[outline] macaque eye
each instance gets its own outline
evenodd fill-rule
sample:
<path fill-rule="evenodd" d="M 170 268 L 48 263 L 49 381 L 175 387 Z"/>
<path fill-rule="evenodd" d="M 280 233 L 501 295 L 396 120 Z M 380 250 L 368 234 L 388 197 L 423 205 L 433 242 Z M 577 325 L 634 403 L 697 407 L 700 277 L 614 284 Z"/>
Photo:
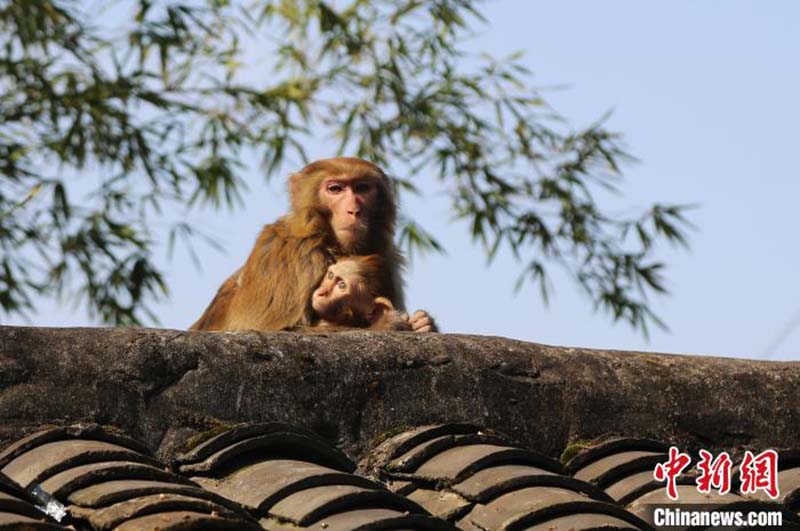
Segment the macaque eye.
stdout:
<path fill-rule="evenodd" d="M 369 192 L 372 188 L 372 183 L 366 181 L 362 181 L 357 183 L 353 186 L 354 192 L 358 194 L 364 194 Z"/>
<path fill-rule="evenodd" d="M 343 281 L 339 281 L 338 286 L 341 290 L 345 290 L 346 288 L 346 283 Z"/>
<path fill-rule="evenodd" d="M 327 278 L 330 280 L 333 279 L 334 275 L 335 274 L 331 271 L 330 270 L 327 274 Z"/>
<path fill-rule="evenodd" d="M 327 192 L 335 194 L 341 193 L 344 189 L 344 188 L 341 184 L 337 183 L 329 183 L 326 187 Z"/>

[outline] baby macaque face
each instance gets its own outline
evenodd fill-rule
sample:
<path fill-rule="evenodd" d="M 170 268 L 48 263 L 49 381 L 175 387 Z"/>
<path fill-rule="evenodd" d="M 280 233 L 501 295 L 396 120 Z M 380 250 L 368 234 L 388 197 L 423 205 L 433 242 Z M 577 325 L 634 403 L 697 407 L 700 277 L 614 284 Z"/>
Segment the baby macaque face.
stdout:
<path fill-rule="evenodd" d="M 312 307 L 320 318 L 334 320 L 343 310 L 348 308 L 357 315 L 364 317 L 371 311 L 371 304 L 372 298 L 362 286 L 362 280 L 356 263 L 348 260 L 342 260 L 329 266 L 320 285 L 314 292 L 312 296 Z"/>

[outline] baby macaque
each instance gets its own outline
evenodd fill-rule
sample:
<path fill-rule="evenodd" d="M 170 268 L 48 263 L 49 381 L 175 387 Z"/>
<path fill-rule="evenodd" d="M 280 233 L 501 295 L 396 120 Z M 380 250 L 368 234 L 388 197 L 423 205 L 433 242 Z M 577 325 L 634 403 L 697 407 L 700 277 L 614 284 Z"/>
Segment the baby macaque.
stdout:
<path fill-rule="evenodd" d="M 312 294 L 312 306 L 319 319 L 315 327 L 324 328 L 363 328 L 371 330 L 381 330 L 408 331 L 412 330 L 408 315 L 397 311 L 387 297 L 382 296 L 380 288 L 384 263 L 379 254 L 365 256 L 349 256 L 341 258 L 335 263 L 329 266 L 320 285 Z"/>

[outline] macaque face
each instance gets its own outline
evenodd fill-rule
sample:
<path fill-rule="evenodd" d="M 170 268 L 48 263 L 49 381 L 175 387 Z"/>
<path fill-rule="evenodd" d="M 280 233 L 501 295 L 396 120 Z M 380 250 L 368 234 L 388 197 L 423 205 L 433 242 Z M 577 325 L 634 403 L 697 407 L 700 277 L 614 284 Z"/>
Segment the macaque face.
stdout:
<path fill-rule="evenodd" d="M 337 315 L 345 308 L 349 308 L 358 315 L 365 316 L 370 310 L 371 297 L 360 289 L 361 278 L 356 263 L 345 261 L 341 261 L 330 265 L 320 285 L 314 292 L 312 296 L 312 307 L 321 319 L 335 320 Z"/>
<path fill-rule="evenodd" d="M 363 240 L 369 229 L 370 221 L 378 200 L 379 194 L 378 190 L 379 184 L 375 178 L 366 177 L 351 178 L 343 176 L 325 179 L 320 186 L 319 195 L 321 203 L 329 208 L 331 212 L 331 226 L 339 242 L 346 247 Z"/>

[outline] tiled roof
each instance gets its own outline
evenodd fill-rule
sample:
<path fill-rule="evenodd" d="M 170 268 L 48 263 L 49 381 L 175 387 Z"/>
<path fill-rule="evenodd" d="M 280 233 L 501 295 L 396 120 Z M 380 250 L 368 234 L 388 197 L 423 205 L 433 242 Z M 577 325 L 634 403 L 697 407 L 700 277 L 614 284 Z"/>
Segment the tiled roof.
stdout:
<path fill-rule="evenodd" d="M 566 529 L 589 526 L 613 525 L 620 529 L 649 529 L 646 523 L 617 505 L 607 494 L 590 483 L 568 476 L 558 461 L 524 448 L 503 436 L 486 432 L 469 425 L 442 425 L 417 428 L 391 438 L 375 450 L 380 459 L 368 460 L 367 466 L 374 470 L 395 490 L 416 501 L 435 515 L 453 522 L 461 529 L 472 531 L 491 529 L 542 529 Z"/>
<path fill-rule="evenodd" d="M 668 461 L 668 445 L 654 441 L 637 439 L 618 439 L 595 446 L 583 451 L 569 462 L 567 468 L 574 477 L 591 482 L 601 488 L 617 503 L 638 516 L 649 519 L 648 504 L 666 505 L 674 502 L 667 496 L 664 483 L 655 481 L 653 475 L 654 465 Z M 763 493 L 743 495 L 737 492 L 740 488 L 738 473 L 733 473 L 731 491 L 724 495 L 712 492 L 707 494 L 699 492 L 693 475 L 685 475 L 678 478 L 678 498 L 681 504 L 695 504 L 729 510 L 784 510 L 786 521 L 797 520 L 800 511 L 800 460 L 794 459 L 794 452 L 786 452 L 781 462 L 777 480 L 781 490 L 781 496 L 774 503 Z"/>
<path fill-rule="evenodd" d="M 331 531 L 354 529 L 412 529 L 443 530 L 452 529 L 446 523 L 431 517 L 415 502 L 391 492 L 383 484 L 352 473 L 356 465 L 342 453 L 309 431 L 283 424 L 269 423 L 239 427 L 218 435 L 180 456 L 176 461 L 178 470 L 206 489 L 236 502 L 247 508 L 259 521 L 264 529 L 273 530 L 292 528 L 324 529 Z"/>
<path fill-rule="evenodd" d="M 78 529 L 133 531 L 178 529 L 259 530 L 257 522 L 245 511 L 227 499 L 200 487 L 184 477 L 168 471 L 167 467 L 152 456 L 148 450 L 134 440 L 109 433 L 96 426 L 51 429 L 33 434 L 13 444 L 0 453 L 0 470 L 5 478 L 29 492 L 36 486 L 68 508 L 70 520 L 75 522 Z M 41 499 L 33 503 L 44 504 Z"/>
<path fill-rule="evenodd" d="M 681 499 L 717 503 L 733 507 L 780 507 L 789 519 L 800 513 L 800 452 L 789 449 L 800 447 L 800 364 L 563 348 L 480 336 L 354 333 L 308 336 L 286 333 L 211 333 L 134 329 L 49 329 L 0 327 L 0 530 L 71 528 L 80 531 L 175 531 L 181 529 L 293 530 L 416 530 L 429 529 L 573 531 L 596 529 L 649 529 L 648 500 L 664 500 L 664 486 L 652 480 L 652 467 L 663 460 L 669 442 L 690 453 L 702 448 L 713 452 L 776 449 L 780 456 L 780 499 L 738 494 L 699 499 L 691 477 L 681 478 Z M 571 456 L 588 441 L 598 442 L 563 464 L 555 456 Z M 67 519 L 53 519 L 66 508 Z"/>
<path fill-rule="evenodd" d="M 332 444 L 308 430 L 279 422 L 242 425 L 186 444 L 190 447 L 170 463 L 161 463 L 142 443 L 94 425 L 51 428 L 22 438 L 0 451 L 0 530 L 161 531 L 195 530 L 280 531 L 311 529 L 322 531 L 388 530 L 473 531 L 526 531 L 653 530 L 644 503 L 668 503 L 663 484 L 652 481 L 653 466 L 667 459 L 665 443 L 639 439 L 617 439 L 585 449 L 565 464 L 527 448 L 501 434 L 466 424 L 432 425 L 409 429 L 384 440 L 365 455 L 356 473 L 356 464 Z M 731 493 L 724 496 L 699 494 L 691 477 L 681 479 L 679 503 L 702 503 L 740 509 L 783 510 L 787 530 L 800 515 L 800 460 L 789 452 L 780 469 L 781 498 L 776 502 Z M 67 515 L 60 523 L 43 512 L 49 500 L 52 508 L 65 507 Z"/>

